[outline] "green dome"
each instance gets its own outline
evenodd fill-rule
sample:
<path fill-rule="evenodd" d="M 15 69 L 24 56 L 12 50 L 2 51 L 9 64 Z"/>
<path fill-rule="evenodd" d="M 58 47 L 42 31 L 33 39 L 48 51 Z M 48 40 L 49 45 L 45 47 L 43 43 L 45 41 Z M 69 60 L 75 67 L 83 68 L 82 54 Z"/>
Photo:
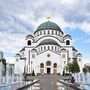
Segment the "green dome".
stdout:
<path fill-rule="evenodd" d="M 38 46 L 41 45 L 54 45 L 61 46 L 54 40 L 50 39 L 46 39 L 42 41 L 41 41 Z"/>
<path fill-rule="evenodd" d="M 55 23 L 48 21 L 43 23 L 37 28 L 36 32 L 37 31 L 46 29 L 50 29 L 57 30 L 61 31 L 60 27 Z"/>

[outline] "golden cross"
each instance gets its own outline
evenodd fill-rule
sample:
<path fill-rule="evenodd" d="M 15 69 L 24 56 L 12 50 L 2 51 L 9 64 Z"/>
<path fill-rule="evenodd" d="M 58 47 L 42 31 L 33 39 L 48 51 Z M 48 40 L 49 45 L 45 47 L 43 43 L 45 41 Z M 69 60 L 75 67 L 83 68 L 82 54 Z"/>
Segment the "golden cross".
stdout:
<path fill-rule="evenodd" d="M 45 18 L 49 19 L 48 20 L 48 21 L 52 18 L 49 16 Z"/>

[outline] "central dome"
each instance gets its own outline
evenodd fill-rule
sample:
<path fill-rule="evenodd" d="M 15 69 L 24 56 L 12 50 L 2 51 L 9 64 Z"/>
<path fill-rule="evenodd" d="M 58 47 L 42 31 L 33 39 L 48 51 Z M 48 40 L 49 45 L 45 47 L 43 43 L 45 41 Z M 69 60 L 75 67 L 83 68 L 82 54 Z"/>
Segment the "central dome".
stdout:
<path fill-rule="evenodd" d="M 48 21 L 43 23 L 37 28 L 36 32 L 37 31 L 47 29 L 57 30 L 61 31 L 60 27 L 55 23 Z"/>

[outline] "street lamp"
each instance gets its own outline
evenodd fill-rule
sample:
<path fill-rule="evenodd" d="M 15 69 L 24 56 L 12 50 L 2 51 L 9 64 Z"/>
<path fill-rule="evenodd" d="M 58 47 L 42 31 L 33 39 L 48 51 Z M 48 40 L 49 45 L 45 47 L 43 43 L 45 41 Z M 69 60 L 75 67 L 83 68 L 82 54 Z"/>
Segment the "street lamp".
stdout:
<path fill-rule="evenodd" d="M 33 61 L 31 61 L 31 77 L 32 75 L 32 65 Z"/>
<path fill-rule="evenodd" d="M 26 58 L 24 58 L 25 62 L 25 66 L 24 70 L 25 68 L 24 74 L 25 82 L 27 77 L 26 74 Z"/>
<path fill-rule="evenodd" d="M 23 73 L 25 81 L 26 79 L 26 58 L 20 58 L 20 60 L 24 60 L 25 61 L 24 66 L 24 72 Z"/>
<path fill-rule="evenodd" d="M 38 69 L 38 76 L 40 72 L 40 67 L 41 66 L 37 65 Z"/>

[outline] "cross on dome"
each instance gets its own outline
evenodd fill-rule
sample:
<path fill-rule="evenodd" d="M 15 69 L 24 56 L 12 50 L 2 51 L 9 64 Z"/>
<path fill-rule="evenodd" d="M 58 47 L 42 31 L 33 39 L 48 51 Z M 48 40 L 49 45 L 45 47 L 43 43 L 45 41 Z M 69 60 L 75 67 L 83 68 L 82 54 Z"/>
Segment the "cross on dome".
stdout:
<path fill-rule="evenodd" d="M 49 16 L 45 17 L 49 20 L 48 21 L 52 18 Z"/>

